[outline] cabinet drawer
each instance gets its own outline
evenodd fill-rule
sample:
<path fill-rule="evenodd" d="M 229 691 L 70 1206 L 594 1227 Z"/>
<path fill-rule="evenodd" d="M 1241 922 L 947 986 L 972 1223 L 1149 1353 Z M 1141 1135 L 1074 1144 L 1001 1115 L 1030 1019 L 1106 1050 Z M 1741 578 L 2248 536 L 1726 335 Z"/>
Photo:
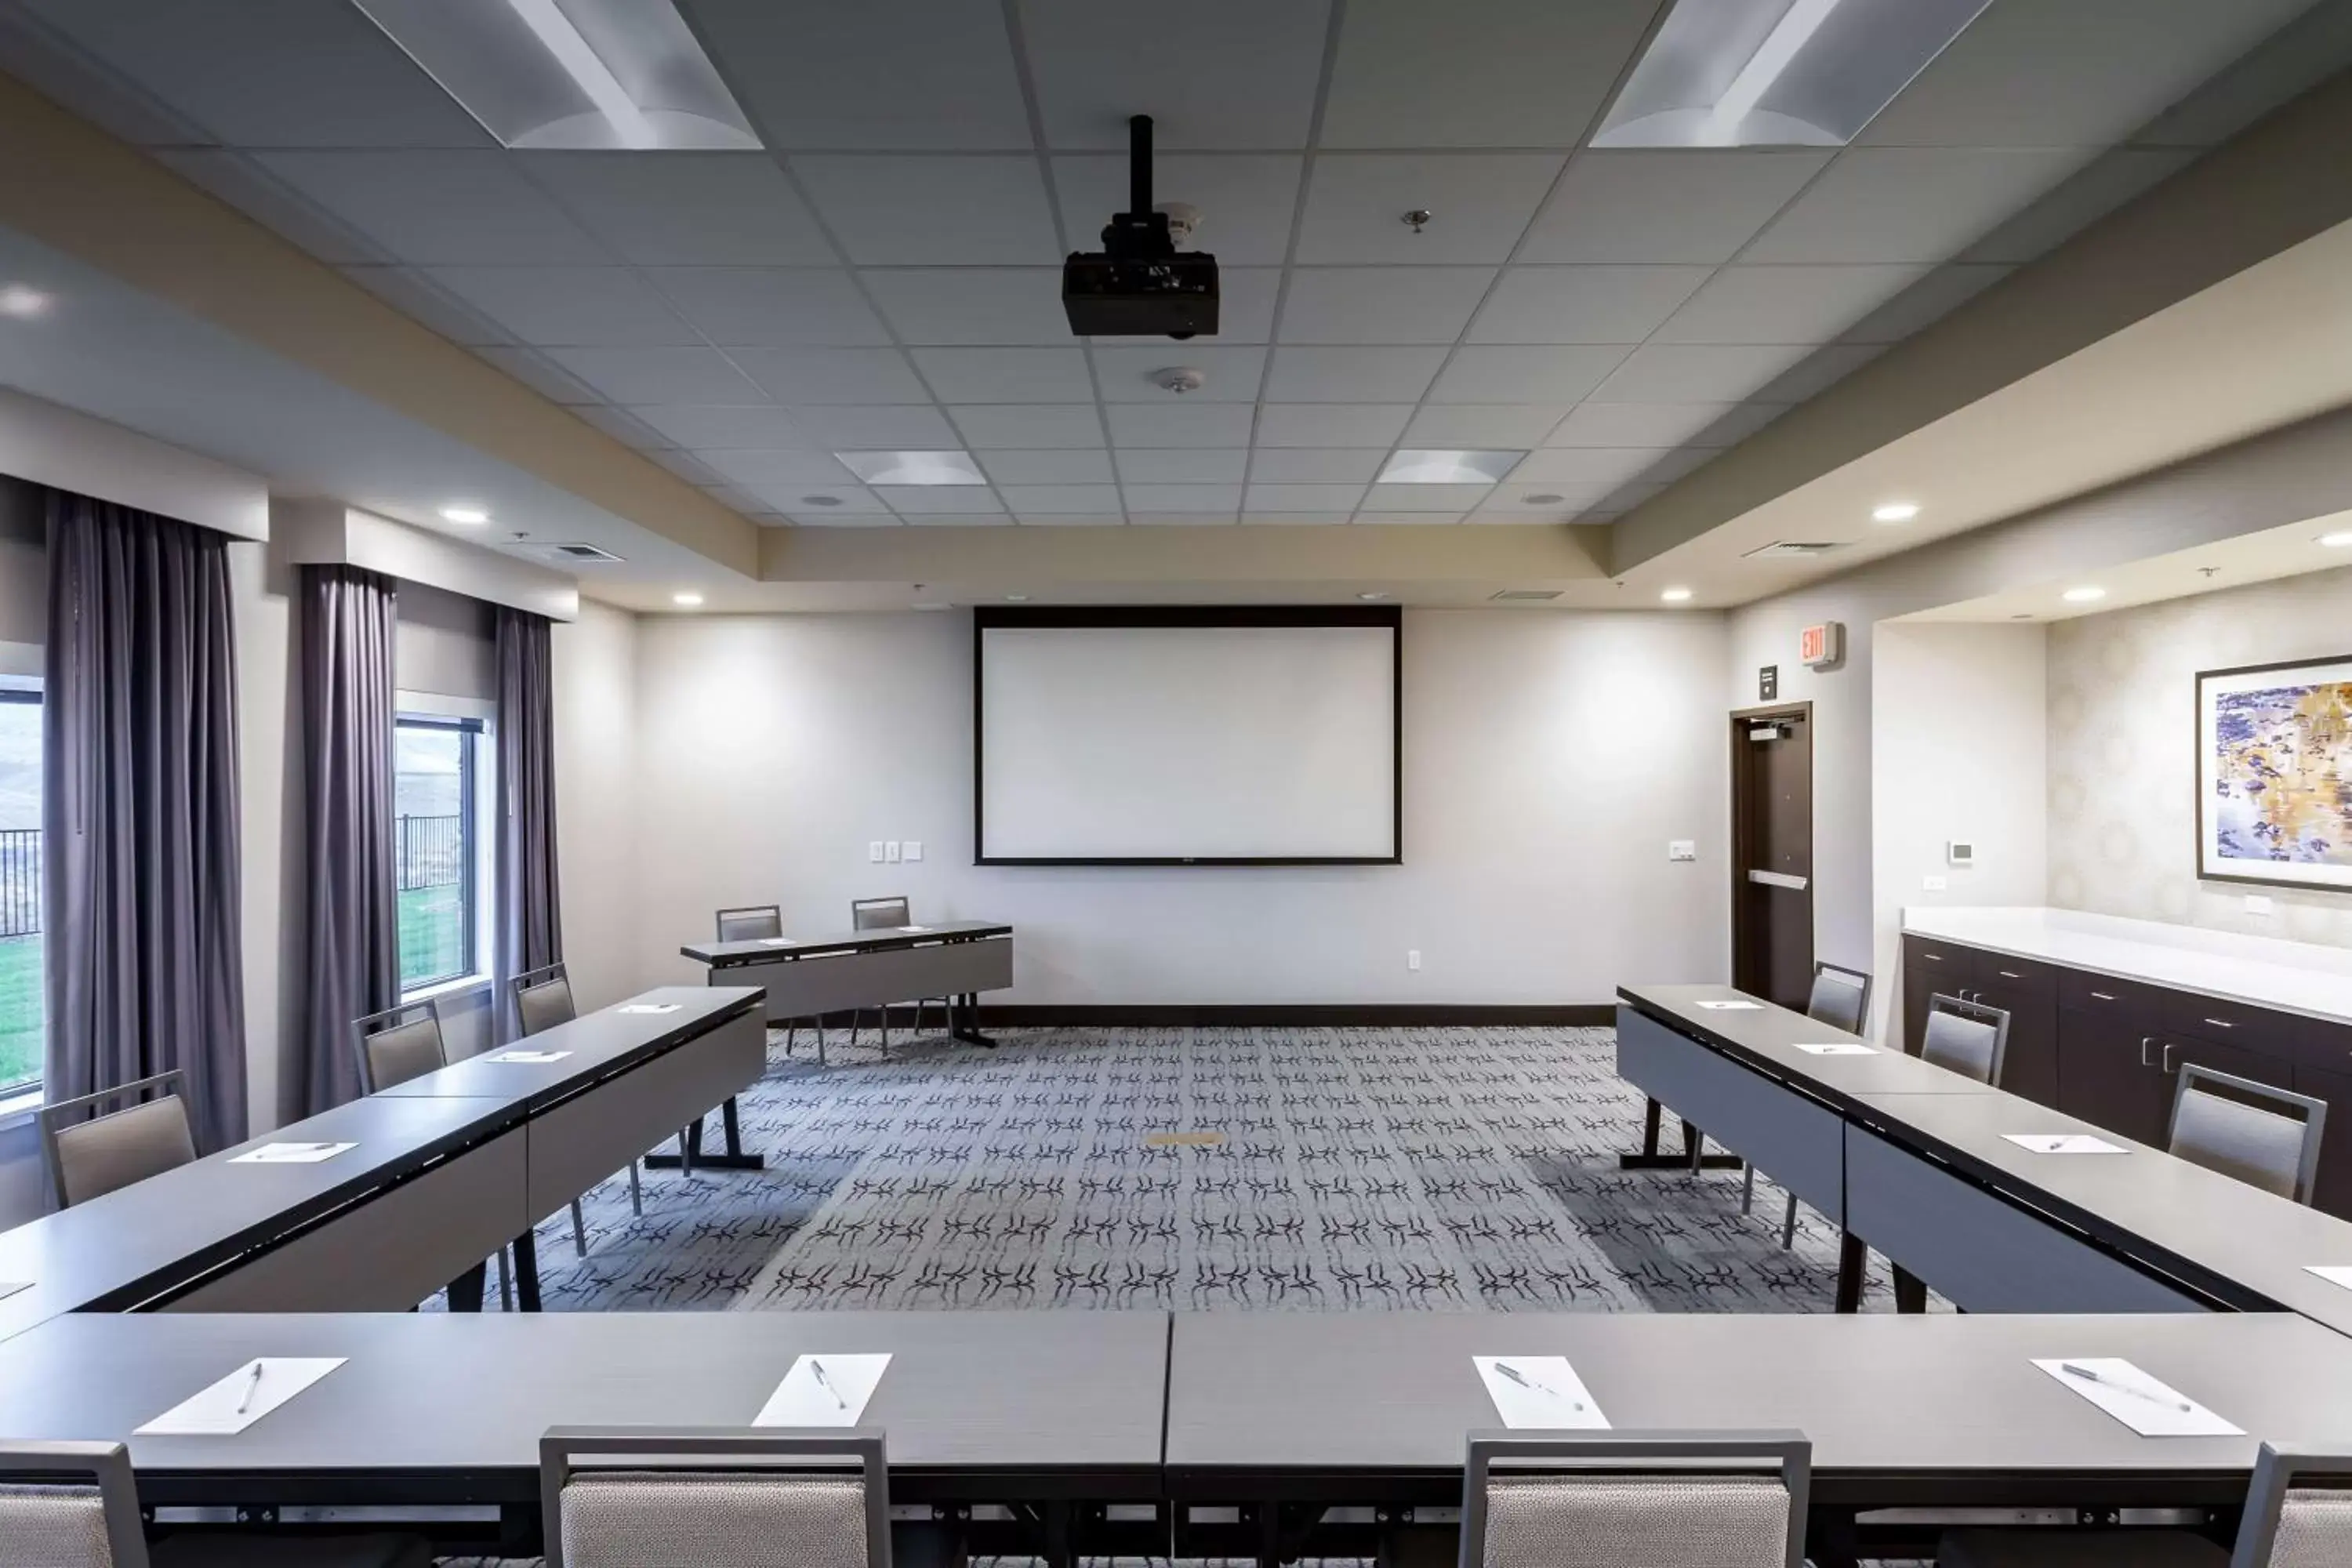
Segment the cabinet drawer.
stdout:
<path fill-rule="evenodd" d="M 1984 951 L 1976 956 L 1971 989 L 1988 992 L 2001 992 L 2018 999 L 2048 1000 L 2055 997 L 2060 972 L 2049 964 Z"/>
<path fill-rule="evenodd" d="M 2352 1026 L 2304 1017 L 2297 1020 L 2292 1037 L 2298 1068 L 2307 1067 L 2339 1075 L 2352 1075 Z M 2352 1121 L 2352 1113 L 2347 1113 L 2347 1120 Z"/>
<path fill-rule="evenodd" d="M 2168 1003 L 2179 999 L 2158 987 L 2069 968 L 2060 973 L 2059 992 L 2061 1005 L 2088 1015 L 2129 1020 L 2152 1031 L 2167 1026 Z"/>
<path fill-rule="evenodd" d="M 1907 984 L 1916 984 L 1927 991 L 1947 991 L 1970 978 L 1983 957 L 1977 950 L 1935 939 L 1908 934 L 1903 939 Z"/>
<path fill-rule="evenodd" d="M 2273 1055 L 2292 1055 L 2294 1038 L 2301 1033 L 2302 1019 L 2272 1010 L 2183 993 L 2167 993 L 2169 1013 L 2166 1027 L 2170 1031 Z"/>

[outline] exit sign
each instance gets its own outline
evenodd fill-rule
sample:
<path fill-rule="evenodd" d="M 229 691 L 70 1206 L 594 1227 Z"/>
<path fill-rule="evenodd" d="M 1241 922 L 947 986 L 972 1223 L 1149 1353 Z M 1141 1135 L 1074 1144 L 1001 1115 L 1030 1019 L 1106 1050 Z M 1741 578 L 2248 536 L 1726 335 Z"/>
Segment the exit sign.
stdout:
<path fill-rule="evenodd" d="M 1843 625 L 1835 622 L 1825 622 L 1803 627 L 1800 638 L 1800 660 L 1810 667 L 1818 669 L 1832 668 L 1842 661 L 1843 650 Z"/>

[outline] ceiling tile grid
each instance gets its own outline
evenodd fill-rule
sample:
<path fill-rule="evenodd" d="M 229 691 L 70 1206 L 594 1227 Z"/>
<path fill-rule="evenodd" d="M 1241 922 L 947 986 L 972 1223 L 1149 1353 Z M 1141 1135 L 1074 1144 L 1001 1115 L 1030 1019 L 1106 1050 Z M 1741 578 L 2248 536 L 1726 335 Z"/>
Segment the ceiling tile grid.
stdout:
<path fill-rule="evenodd" d="M 1847 148 L 1596 151 L 1584 145 L 1665 0 L 863 0 L 856 5 L 775 6 L 771 0 L 679 0 L 683 13 L 769 150 L 757 153 L 506 152 L 352 5 L 282 0 L 217 9 L 156 0 L 0 0 L 0 69 L 74 74 L 71 102 L 390 303 L 763 521 L 808 526 L 1599 520 L 1617 513 L 1931 322 L 2195 155 L 2194 148 L 2127 146 L 2141 127 L 2305 10 L 2305 0 L 1999 0 Z M 1155 196 L 1193 205 L 1223 272 L 1223 331 L 1194 342 L 1074 339 L 1060 310 L 1058 264 L 1126 204 L 1126 116 L 1156 116 Z M 856 486 L 834 452 L 968 450 L 987 486 Z M 1504 452 L 1519 460 L 1500 486 L 1379 483 L 1397 448 Z M 1161 372 L 1200 371 L 1198 391 L 1167 391 Z"/>

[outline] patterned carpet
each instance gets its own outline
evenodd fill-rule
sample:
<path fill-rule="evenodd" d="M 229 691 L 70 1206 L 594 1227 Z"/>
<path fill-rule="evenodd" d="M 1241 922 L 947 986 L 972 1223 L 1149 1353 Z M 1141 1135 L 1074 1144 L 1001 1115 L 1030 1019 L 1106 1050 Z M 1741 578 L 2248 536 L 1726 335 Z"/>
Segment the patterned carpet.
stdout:
<path fill-rule="evenodd" d="M 770 1076 L 740 1100 L 745 1143 L 766 1153 L 765 1172 L 646 1172 L 643 1218 L 630 1215 L 625 1180 L 610 1180 L 585 1200 L 590 1250 L 578 1259 L 562 1213 L 541 1226 L 540 1258 L 549 1310 L 1144 1308 L 1323 1310 L 1827 1311 L 1835 1281 L 1836 1235 L 1807 1210 L 1792 1251 L 1778 1246 L 1781 1194 L 1759 1178 L 1754 1214 L 1740 1214 L 1738 1173 L 1621 1173 L 1614 1156 L 1638 1140 L 1642 1099 L 1616 1077 L 1606 1028 L 1069 1028 L 1004 1031 L 1000 1051 L 898 1038 L 885 1058 L 869 1030 L 855 1048 L 835 1031 L 830 1068 L 815 1067 L 805 1032 L 791 1058 L 774 1037 Z"/>

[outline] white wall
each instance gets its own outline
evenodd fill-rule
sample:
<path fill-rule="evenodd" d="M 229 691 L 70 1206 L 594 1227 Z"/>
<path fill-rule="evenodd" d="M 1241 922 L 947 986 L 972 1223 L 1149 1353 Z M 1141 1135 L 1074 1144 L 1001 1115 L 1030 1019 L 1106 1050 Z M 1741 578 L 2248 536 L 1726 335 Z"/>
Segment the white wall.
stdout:
<path fill-rule="evenodd" d="M 729 903 L 782 901 L 791 931 L 842 929 L 853 897 L 907 892 L 921 918 L 1001 917 L 1022 928 L 1013 1003 L 1603 1003 L 1625 978 L 1716 980 L 1727 973 L 1727 768 L 1719 694 L 1725 628 L 1713 616 L 1408 611 L 1404 627 L 1404 865 L 1394 868 L 974 868 L 971 864 L 971 625 L 965 615 L 656 617 L 638 623 L 635 694 L 623 694 L 614 647 L 594 655 L 607 713 L 635 702 L 639 879 L 630 950 L 646 955 L 645 979 L 699 979 L 675 946 L 708 932 L 712 910 Z M 583 943 L 610 944 L 616 913 L 573 924 L 595 877 L 572 810 L 583 781 L 567 766 L 564 799 L 567 953 L 585 969 Z M 921 840 L 920 865 L 870 866 L 870 839 Z M 575 664 L 560 719 L 577 728 L 587 670 Z M 1669 864 L 1665 844 L 1679 837 L 1700 841 L 1699 863 Z"/>
<path fill-rule="evenodd" d="M 677 932 L 638 919 L 638 876 L 641 832 L 636 771 L 649 739 L 639 731 L 637 700 L 638 617 L 599 604 L 583 602 L 578 620 L 552 628 L 558 836 L 564 954 L 579 1005 L 584 1008 L 605 1005 L 634 994 L 647 984 L 666 937 L 669 950 L 704 927 L 700 921 Z"/>

